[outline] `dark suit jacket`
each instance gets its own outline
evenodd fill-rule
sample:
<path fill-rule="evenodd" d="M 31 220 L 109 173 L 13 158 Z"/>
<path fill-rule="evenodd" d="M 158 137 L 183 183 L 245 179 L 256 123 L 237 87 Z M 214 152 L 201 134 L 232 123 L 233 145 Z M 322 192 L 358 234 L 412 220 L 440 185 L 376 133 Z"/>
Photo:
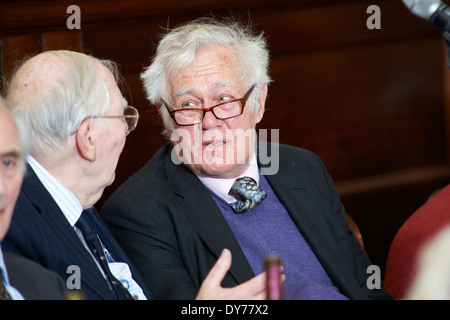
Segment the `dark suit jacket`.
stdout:
<path fill-rule="evenodd" d="M 62 278 L 56 273 L 43 267 L 35 262 L 12 253 L 4 252 L 3 254 L 7 270 L 10 283 L 14 287 L 19 291 L 26 300 L 61 300 L 66 298 L 67 290 L 66 285 Z"/>
<path fill-rule="evenodd" d="M 73 274 L 66 269 L 73 264 L 80 268 L 81 278 L 81 289 L 87 299 L 116 299 L 91 256 L 82 243 L 74 230 L 70 225 L 57 204 L 42 184 L 32 169 L 28 168 L 16 206 L 8 233 L 2 243 L 2 249 L 28 258 L 57 273 L 65 280 Z M 96 210 L 91 210 L 91 219 L 97 232 L 106 246 L 119 261 L 127 263 L 130 267 L 134 279 L 141 287 L 150 300 L 151 295 L 134 266 L 112 236 Z"/>
<path fill-rule="evenodd" d="M 228 287 L 245 282 L 254 276 L 252 269 L 227 223 L 208 191 L 197 177 L 185 165 L 175 165 L 170 158 L 171 147 L 166 145 L 139 171 L 121 186 L 106 202 L 102 210 L 102 215 L 113 234 L 132 260 L 149 286 L 156 299 L 191 299 L 195 297 L 202 282 L 224 248 L 230 249 L 232 253 L 232 266 L 222 285 Z M 269 183 L 334 283 L 342 293 L 352 299 L 391 298 L 384 289 L 367 289 L 366 282 L 368 277 L 367 268 L 371 263 L 364 250 L 359 244 L 347 223 L 339 196 L 323 164 L 317 156 L 303 149 L 280 145 L 279 154 L 279 169 L 277 174 L 265 176 Z"/>

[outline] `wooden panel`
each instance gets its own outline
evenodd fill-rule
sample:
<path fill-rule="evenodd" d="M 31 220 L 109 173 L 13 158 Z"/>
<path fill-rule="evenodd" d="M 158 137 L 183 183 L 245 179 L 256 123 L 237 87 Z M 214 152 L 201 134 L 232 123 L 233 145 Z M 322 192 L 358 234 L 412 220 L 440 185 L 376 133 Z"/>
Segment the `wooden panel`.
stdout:
<path fill-rule="evenodd" d="M 55 50 L 65 50 L 80 51 L 82 46 L 82 35 L 81 31 L 74 30 L 69 32 L 65 31 L 59 31 L 47 32 L 42 35 L 42 51 Z"/>
<path fill-rule="evenodd" d="M 81 32 L 77 31 L 68 32 L 64 31 L 60 32 L 33 33 L 8 36 L 4 36 L 2 39 L 2 60 L 0 64 L 2 67 L 0 71 L 0 76 L 8 80 L 14 70 L 16 69 L 17 65 L 27 57 L 32 56 L 42 51 L 64 49 L 69 50 L 80 51 L 82 43 L 82 36 Z M 0 92 L 4 91 L 5 84 L 3 81 L 0 86 Z"/>
<path fill-rule="evenodd" d="M 2 49 L 1 56 L 2 60 L 0 64 L 2 68 L 0 71 L 0 77 L 4 79 L 1 84 L 0 88 L 2 95 L 6 85 L 5 83 L 9 78 L 10 75 L 16 67 L 26 56 L 30 56 L 35 54 L 41 51 L 40 34 L 33 34 L 5 36 L 1 39 Z"/>
<path fill-rule="evenodd" d="M 442 99 L 441 42 L 435 39 L 382 44 L 375 46 L 350 46 L 346 48 L 273 58 L 271 66 L 272 76 L 276 80 L 269 90 L 268 110 L 261 126 L 280 129 L 281 141 L 311 149 L 321 156 L 337 181 L 394 171 L 417 166 L 445 163 L 444 124 L 443 120 Z"/>
<path fill-rule="evenodd" d="M 366 26 L 366 8 L 374 2 L 366 0 L 345 0 L 341 1 L 317 0 L 211 0 L 174 1 L 154 0 L 76 1 L 81 10 L 81 30 L 67 30 L 66 1 L 15 1 L 0 2 L 0 33 L 2 49 L 0 76 L 6 78 L 24 56 L 51 49 L 68 49 L 86 52 L 98 57 L 111 59 L 119 63 L 124 77 L 123 93 L 130 103 L 139 109 L 141 118 L 137 129 L 129 137 L 117 169 L 115 183 L 106 190 L 97 207 L 128 177 L 142 166 L 165 141 L 160 134 L 161 129 L 156 111 L 146 101 L 138 75 L 149 62 L 162 30 L 205 14 L 228 15 L 231 11 L 239 20 L 252 21 L 254 28 L 267 34 L 272 57 L 270 73 L 275 81 L 270 85 L 266 114 L 259 128 L 279 128 L 281 142 L 307 148 L 319 154 L 332 174 L 347 210 L 359 225 L 366 247 L 374 262 L 383 268 L 390 242 L 401 223 L 434 191 L 449 180 L 450 130 L 450 75 L 446 66 L 447 56 L 439 31 L 428 23 L 412 15 L 400 1 L 380 0 L 375 2 L 381 9 L 381 30 L 368 30 Z"/>
<path fill-rule="evenodd" d="M 390 188 L 388 187 L 343 197 L 344 205 L 357 224 L 362 235 L 365 248 L 373 264 L 380 266 L 382 274 L 384 274 L 387 256 L 390 245 L 397 231 L 408 217 L 420 206 L 425 202 L 432 193 L 448 183 L 449 179 L 448 176 L 443 179 L 438 179 L 425 183 L 410 183 Z"/>
<path fill-rule="evenodd" d="M 66 21 L 70 14 L 66 13 L 69 4 L 76 4 L 80 8 L 82 16 L 82 29 L 114 27 L 120 25 L 126 20 L 143 19 L 160 15 L 168 16 L 175 13 L 203 15 L 215 10 L 230 12 L 233 8 L 249 10 L 255 7 L 263 7 L 272 8 L 274 5 L 272 0 L 192 0 L 188 1 L 142 0 L 99 0 L 95 1 L 85 0 L 79 0 L 74 3 L 60 0 L 46 1 L 27 1 L 5 0 L 0 5 L 0 36 L 11 32 L 24 33 L 40 30 L 62 30 L 66 28 Z M 288 5 L 293 3 L 305 5 L 311 2 L 311 0 L 278 0 L 276 6 Z"/>
<path fill-rule="evenodd" d="M 274 10 L 266 10 L 255 8 L 252 12 L 256 28 L 263 30 L 268 37 L 272 55 L 304 52 L 308 50 L 331 50 L 335 48 L 358 44 L 364 44 L 370 47 L 381 41 L 404 41 L 409 38 L 432 37 L 439 36 L 438 30 L 426 22 L 410 14 L 400 1 L 376 1 L 381 11 L 381 30 L 368 30 L 366 24 L 366 20 L 369 16 L 366 12 L 367 8 L 374 1 L 339 1 L 339 4 L 320 4 L 319 0 L 315 6 L 279 6 Z"/>

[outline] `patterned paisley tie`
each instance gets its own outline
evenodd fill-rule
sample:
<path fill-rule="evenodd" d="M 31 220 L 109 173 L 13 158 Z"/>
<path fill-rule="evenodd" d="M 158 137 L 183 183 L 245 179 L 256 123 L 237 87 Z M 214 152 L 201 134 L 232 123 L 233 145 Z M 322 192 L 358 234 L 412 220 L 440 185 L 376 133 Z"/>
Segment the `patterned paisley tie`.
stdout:
<path fill-rule="evenodd" d="M 10 295 L 6 289 L 5 284 L 4 286 L 3 279 L 1 269 L 0 270 L 0 300 L 12 300 L 12 299 Z"/>
<path fill-rule="evenodd" d="M 256 183 L 255 180 L 250 177 L 241 177 L 236 180 L 228 193 L 238 201 L 235 202 L 230 204 L 230 205 L 236 213 L 243 213 L 248 211 L 254 208 L 260 204 L 267 196 L 266 192 L 260 189 Z"/>

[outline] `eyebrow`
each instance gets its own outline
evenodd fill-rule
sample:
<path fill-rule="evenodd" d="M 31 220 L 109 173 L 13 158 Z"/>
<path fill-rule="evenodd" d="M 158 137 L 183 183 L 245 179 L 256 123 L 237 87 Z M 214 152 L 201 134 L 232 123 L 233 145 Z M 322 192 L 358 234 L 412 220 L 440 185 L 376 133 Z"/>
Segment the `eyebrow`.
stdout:
<path fill-rule="evenodd" d="M 4 153 L 0 154 L 1 159 L 2 158 L 6 157 L 10 157 L 21 158 L 21 152 L 17 151 L 11 151 Z"/>
<path fill-rule="evenodd" d="M 233 81 L 230 79 L 226 79 L 224 80 L 220 80 L 213 83 L 213 88 L 232 87 L 233 85 Z M 174 93 L 174 96 L 181 96 L 185 94 L 187 94 L 196 90 L 193 88 L 181 88 Z"/>
<path fill-rule="evenodd" d="M 181 96 L 185 94 L 189 93 L 194 90 L 191 88 L 182 88 L 178 90 L 174 93 L 174 96 Z"/>

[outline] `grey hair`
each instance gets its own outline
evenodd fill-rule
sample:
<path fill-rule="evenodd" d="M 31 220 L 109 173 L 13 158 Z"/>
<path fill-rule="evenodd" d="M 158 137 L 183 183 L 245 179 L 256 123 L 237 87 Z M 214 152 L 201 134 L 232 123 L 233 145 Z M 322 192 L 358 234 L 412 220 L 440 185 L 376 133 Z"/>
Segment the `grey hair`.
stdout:
<path fill-rule="evenodd" d="M 21 119 L 16 117 L 11 111 L 11 108 L 7 102 L 4 98 L 0 96 L 0 104 L 5 106 L 8 111 L 14 120 L 16 124 L 19 133 L 20 145 L 20 158 L 23 171 L 24 173 L 26 170 L 26 165 L 27 157 L 30 151 L 31 147 L 31 136 L 30 131 L 27 126 L 25 126 Z"/>
<path fill-rule="evenodd" d="M 30 128 L 25 125 L 21 119 L 14 115 L 14 113 L 13 112 L 13 117 L 16 123 L 19 133 L 20 137 L 21 153 L 21 162 L 24 173 L 26 169 L 27 158 L 30 153 L 31 149 L 31 134 L 29 129 Z"/>
<path fill-rule="evenodd" d="M 71 51 L 60 50 L 40 53 L 49 59 L 42 58 L 34 69 L 39 76 L 31 81 L 40 82 L 29 85 L 40 89 L 30 92 L 20 92 L 23 88 L 10 87 L 7 94 L 12 110 L 13 115 L 30 130 L 32 143 L 31 150 L 32 154 L 44 152 L 48 147 L 55 149 L 67 142 L 68 138 L 76 132 L 83 121 L 90 116 L 103 116 L 109 109 L 109 93 L 104 81 L 96 69 L 93 62 L 97 61 L 111 71 L 117 80 L 118 76 L 118 68 L 114 62 L 107 60 L 101 60 L 85 54 Z M 58 70 L 49 75 L 44 68 L 55 68 Z M 11 85 L 14 85 L 15 77 L 20 71 L 20 67 L 12 78 Z M 30 59 L 21 64 L 24 66 Z"/>
<path fill-rule="evenodd" d="M 170 96 L 169 87 L 169 79 L 177 75 L 194 61 L 199 50 L 215 45 L 229 46 L 235 49 L 238 58 L 240 77 L 248 86 L 258 83 L 267 83 L 271 82 L 268 72 L 269 56 L 266 40 L 262 33 L 255 34 L 250 25 L 244 25 L 235 21 L 223 23 L 211 18 L 200 18 L 170 31 L 161 39 L 152 62 L 141 74 L 142 79 L 147 99 L 153 104 L 157 104 L 163 101 L 169 101 Z M 161 107 L 161 116 L 166 126 L 170 127 L 170 118 L 166 109 Z M 248 101 L 253 111 L 257 109 L 256 97 Z M 254 97 L 260 96 L 255 89 L 257 93 Z"/>

